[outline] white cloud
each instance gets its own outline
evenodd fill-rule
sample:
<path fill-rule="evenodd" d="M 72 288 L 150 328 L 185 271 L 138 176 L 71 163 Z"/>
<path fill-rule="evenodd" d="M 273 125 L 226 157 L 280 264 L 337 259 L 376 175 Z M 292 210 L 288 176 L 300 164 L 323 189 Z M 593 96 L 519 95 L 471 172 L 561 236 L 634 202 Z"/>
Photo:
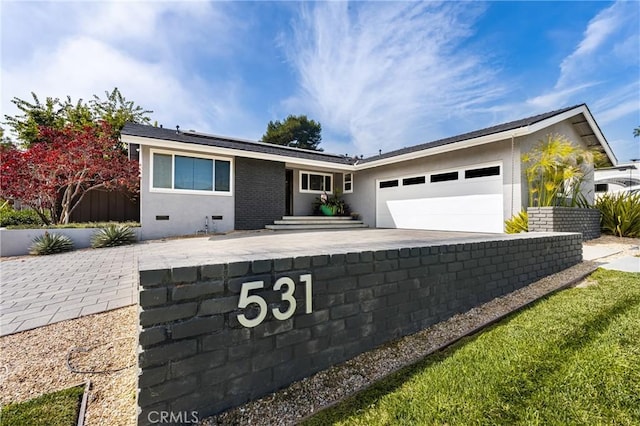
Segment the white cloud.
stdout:
<path fill-rule="evenodd" d="M 504 89 L 492 81 L 493 75 L 480 56 L 460 47 L 461 42 L 471 36 L 471 26 L 481 11 L 476 4 L 444 3 L 367 3 L 323 2 L 312 8 L 303 7 L 293 26 L 291 41 L 283 36 L 282 41 L 290 62 L 299 75 L 300 91 L 282 105 L 289 110 L 306 111 L 323 124 L 324 130 L 350 137 L 357 149 L 364 153 L 379 149 L 388 150 L 429 140 L 439 122 L 461 116 L 467 111 L 496 98 Z"/>
<path fill-rule="evenodd" d="M 612 123 L 624 117 L 633 117 L 634 112 L 637 120 L 640 116 L 640 81 L 636 80 L 628 84 L 624 84 L 617 88 L 612 90 L 608 90 L 606 94 L 593 103 L 592 107 L 595 114 L 597 114 L 598 122 L 604 125 Z"/>
<path fill-rule="evenodd" d="M 638 45 L 638 34 L 637 30 L 638 8 L 635 2 L 618 1 L 611 6 L 598 13 L 589 23 L 584 33 L 583 38 L 574 51 L 560 63 L 560 75 L 555 86 L 556 89 L 563 89 L 569 87 L 573 87 L 592 79 L 606 70 L 612 60 L 618 61 L 617 52 L 628 52 L 633 51 L 635 45 L 635 55 L 637 59 Z"/>
<path fill-rule="evenodd" d="M 12 115 L 19 112 L 10 101 L 14 97 L 30 100 L 32 90 L 42 98 L 47 96 L 63 98 L 67 96 L 88 99 L 94 94 L 104 97 L 105 91 L 117 86 L 127 99 L 154 111 L 151 118 L 170 127 L 176 125 L 206 131 L 216 124 L 214 111 L 222 105 L 235 103 L 234 92 L 210 85 L 182 68 L 181 56 L 195 54 L 212 55 L 214 45 L 208 38 L 216 39 L 227 50 L 230 24 L 234 20 L 210 3 L 198 2 L 115 2 L 79 2 L 75 3 L 44 3 L 17 5 L 3 11 L 3 23 L 10 22 L 10 27 L 3 27 L 2 98 L 2 113 Z M 34 33 L 14 31 L 19 25 L 38 28 Z M 206 39 L 204 44 L 192 43 L 198 39 Z M 177 32 L 175 27 L 182 27 L 183 31 Z"/>
<path fill-rule="evenodd" d="M 576 94 L 586 89 L 594 86 L 599 83 L 595 82 L 593 83 L 588 83 L 579 85 L 574 87 L 570 87 L 563 90 L 554 90 L 550 92 L 527 100 L 526 103 L 534 107 L 533 110 L 551 110 L 566 106 L 570 99 Z"/>

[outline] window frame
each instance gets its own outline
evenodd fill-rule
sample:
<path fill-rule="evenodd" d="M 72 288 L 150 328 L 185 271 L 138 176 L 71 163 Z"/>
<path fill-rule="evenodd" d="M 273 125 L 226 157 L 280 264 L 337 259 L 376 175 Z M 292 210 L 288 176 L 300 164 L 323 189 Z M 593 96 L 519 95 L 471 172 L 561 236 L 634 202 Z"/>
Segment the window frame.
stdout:
<path fill-rule="evenodd" d="M 298 181 L 299 179 L 299 192 L 301 193 L 324 194 L 322 193 L 333 194 L 334 177 L 332 173 L 319 172 L 315 171 L 303 170 L 299 170 Z M 327 189 L 321 190 L 303 189 L 302 184 L 303 180 L 302 178 L 303 174 L 308 174 L 307 181 L 309 187 L 311 181 L 310 176 L 313 175 L 323 176 L 323 185 L 324 187 L 325 180 L 324 178 L 329 177 L 331 180 L 331 187 L 328 191 Z"/>
<path fill-rule="evenodd" d="M 227 196 L 233 196 L 234 186 L 234 163 L 233 158 L 204 154 L 198 154 L 182 151 L 164 150 L 150 148 L 149 183 L 149 191 L 153 193 L 187 194 L 204 195 Z M 187 157 L 197 159 L 212 160 L 213 171 L 212 182 L 212 190 L 175 189 L 175 156 Z M 167 155 L 171 156 L 171 188 L 154 187 L 154 154 Z M 215 160 L 229 162 L 229 191 L 215 191 L 215 180 L 216 176 L 215 163 Z"/>
<path fill-rule="evenodd" d="M 391 179 L 383 179 L 385 180 L 380 179 L 377 181 L 378 187 L 378 189 L 386 189 L 395 188 L 399 187 L 401 182 L 400 178 L 395 178 Z"/>
<path fill-rule="evenodd" d="M 475 180 L 487 178 L 494 178 L 497 176 L 503 176 L 502 164 L 498 164 L 496 165 L 488 165 L 490 166 L 485 165 L 471 168 L 464 168 L 463 174 L 464 180 Z M 467 176 L 471 173 L 475 173 L 492 169 L 497 169 L 497 173 L 488 174 L 479 176 Z"/>
<path fill-rule="evenodd" d="M 354 187 L 354 176 L 353 172 L 346 172 L 344 173 L 343 174 L 343 193 L 353 193 Z M 351 177 L 350 178 L 349 182 L 351 186 L 350 190 L 346 188 L 347 182 L 347 176 Z"/>
<path fill-rule="evenodd" d="M 460 169 L 449 169 L 449 171 L 443 171 L 433 172 L 429 174 L 429 184 L 441 184 L 449 182 L 456 182 L 460 181 Z M 450 180 L 449 178 L 443 179 L 445 177 L 452 177 L 455 173 L 455 179 L 451 178 Z M 437 179 L 434 181 L 434 177 Z"/>

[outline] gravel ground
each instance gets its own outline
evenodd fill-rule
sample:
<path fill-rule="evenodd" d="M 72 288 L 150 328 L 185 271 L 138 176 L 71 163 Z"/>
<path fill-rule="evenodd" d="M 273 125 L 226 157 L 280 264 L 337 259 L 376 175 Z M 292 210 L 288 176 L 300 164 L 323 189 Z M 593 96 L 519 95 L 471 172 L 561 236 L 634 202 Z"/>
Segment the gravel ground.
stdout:
<path fill-rule="evenodd" d="M 43 394 L 73 386 L 90 380 L 92 384 L 86 418 L 86 425 L 135 425 L 137 412 L 135 401 L 137 369 L 135 365 L 136 357 L 137 307 L 133 306 L 59 323 L 0 338 L 0 403 L 21 402 Z M 420 359 L 445 345 L 510 312 L 590 273 L 597 265 L 591 262 L 584 262 L 508 295 L 494 300 L 415 334 L 395 341 L 295 383 L 284 389 L 258 400 L 202 421 L 202 425 L 282 425 L 293 424 L 325 407 L 335 403 L 395 371 Z M 640 239 L 619 238 L 606 236 L 587 243 L 591 245 L 604 244 L 619 248 L 623 251 L 609 258 L 639 254 Z M 72 372 L 66 363 L 75 371 L 92 371 L 88 373 Z"/>
<path fill-rule="evenodd" d="M 124 308 L 54 324 L 0 338 L 0 403 L 22 402 L 43 394 L 67 388 L 91 380 L 91 385 L 85 425 L 135 425 L 137 413 L 135 401 L 137 372 L 136 363 L 136 343 L 137 307 L 131 306 Z M 67 358 L 71 367 L 77 371 L 106 371 L 101 373 L 74 373 L 67 367 Z M 72 348 L 83 348 L 88 350 L 76 349 L 70 353 Z"/>

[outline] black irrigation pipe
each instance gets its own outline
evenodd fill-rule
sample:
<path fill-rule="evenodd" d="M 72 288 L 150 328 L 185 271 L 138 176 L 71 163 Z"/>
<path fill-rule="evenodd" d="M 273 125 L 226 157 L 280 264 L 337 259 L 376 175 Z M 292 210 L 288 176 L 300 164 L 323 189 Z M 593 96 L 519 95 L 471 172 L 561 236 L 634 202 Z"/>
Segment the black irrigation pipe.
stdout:
<path fill-rule="evenodd" d="M 73 373 L 84 374 L 104 374 L 113 373 L 125 370 L 132 367 L 136 365 L 136 363 L 131 364 L 117 369 L 95 370 L 79 370 L 71 365 L 71 357 L 73 353 L 78 352 L 88 352 L 92 350 L 97 348 L 103 345 L 97 345 L 90 347 L 73 347 L 68 351 L 66 359 L 66 364 L 69 371 Z M 132 337 L 120 337 L 122 338 L 115 339 L 107 343 L 111 343 L 122 340 L 126 339 L 130 339 Z"/>
<path fill-rule="evenodd" d="M 307 420 L 321 412 L 337 405 L 356 394 L 367 390 L 378 383 L 405 368 L 415 365 L 434 353 L 439 352 L 444 350 L 465 338 L 472 336 L 489 327 L 501 321 L 511 315 L 525 309 L 541 299 L 572 286 L 583 280 L 594 272 L 599 267 L 594 263 L 590 269 L 568 282 L 518 306 L 508 312 L 501 314 L 494 318 L 485 322 L 462 334 L 449 340 L 426 353 L 416 361 L 394 368 L 373 382 L 366 385 L 352 394 L 346 395 L 304 416 L 296 421 L 295 424 L 301 423 Z"/>

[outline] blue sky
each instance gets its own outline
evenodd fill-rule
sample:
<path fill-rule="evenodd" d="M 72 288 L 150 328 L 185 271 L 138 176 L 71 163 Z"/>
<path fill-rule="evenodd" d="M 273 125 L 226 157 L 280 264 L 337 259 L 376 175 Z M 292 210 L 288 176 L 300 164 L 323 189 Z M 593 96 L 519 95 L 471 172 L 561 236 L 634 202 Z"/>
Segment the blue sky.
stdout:
<path fill-rule="evenodd" d="M 89 98 L 117 86 L 127 98 L 154 112 L 151 117 L 165 126 L 259 140 L 269 120 L 282 119 L 289 114 L 305 114 L 323 124 L 323 147 L 330 152 L 368 155 L 455 135 L 518 118 L 586 102 L 620 162 L 640 157 L 640 138 L 633 138 L 633 129 L 640 124 L 640 2 L 627 2 L 319 2 L 45 2 L 4 0 L 1 5 L 2 23 L 2 114 L 16 114 L 10 100 L 15 96 L 28 100 L 31 90 L 42 96 Z"/>

